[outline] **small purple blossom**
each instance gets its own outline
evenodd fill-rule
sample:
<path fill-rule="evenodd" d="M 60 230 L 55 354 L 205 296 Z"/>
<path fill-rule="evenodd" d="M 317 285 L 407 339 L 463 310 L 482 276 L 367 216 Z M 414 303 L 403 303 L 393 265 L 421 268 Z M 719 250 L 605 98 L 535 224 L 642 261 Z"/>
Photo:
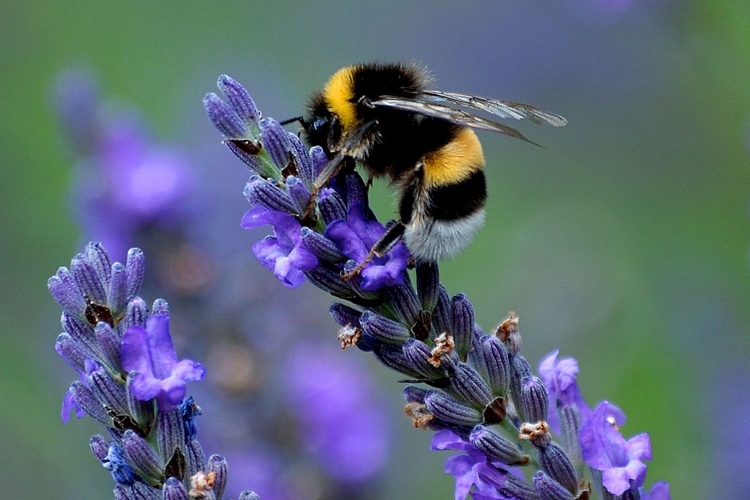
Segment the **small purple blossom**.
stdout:
<path fill-rule="evenodd" d="M 122 338 L 122 365 L 133 377 L 133 394 L 140 400 L 145 401 L 156 398 L 160 411 L 168 411 L 181 403 L 185 397 L 187 381 L 201 380 L 206 372 L 202 365 L 187 359 L 178 362 L 176 356 L 169 331 L 169 316 L 157 315 L 149 318 L 146 323 L 146 327 L 136 326 L 130 327 Z"/>
<path fill-rule="evenodd" d="M 631 488 L 636 489 L 643 485 L 646 472 L 646 466 L 643 461 L 652 459 L 650 439 L 647 433 L 639 434 L 626 441 L 618 429 L 626 422 L 625 414 L 617 407 L 608 402 L 604 401 L 597 406 L 592 415 L 582 426 L 579 437 L 584 461 L 587 465 L 602 472 L 602 482 L 607 491 L 615 495 L 619 495 Z"/>
<path fill-rule="evenodd" d="M 647 493 L 644 488 L 639 489 L 640 495 L 640 500 L 671 500 L 671 496 L 669 487 L 668 483 L 663 481 L 659 481 L 654 483 L 651 489 Z"/>
<path fill-rule="evenodd" d="M 261 206 L 256 206 L 244 215 L 241 225 L 244 229 L 250 229 L 269 224 L 274 227 L 274 236 L 269 236 L 253 245 L 253 252 L 261 263 L 267 268 L 272 270 L 277 278 L 288 287 L 298 287 L 305 279 L 304 272 L 313 270 L 318 264 L 318 259 L 301 244 L 302 240 L 300 235 L 301 225 L 291 216 L 282 212 L 273 211 Z"/>
<path fill-rule="evenodd" d="M 364 261 L 372 247 L 386 231 L 385 227 L 372 217 L 368 216 L 368 212 L 361 204 L 354 204 L 349 209 L 346 220 L 336 220 L 328 226 L 324 234 L 337 245 L 342 253 L 347 257 L 358 263 Z M 363 291 L 376 291 L 382 288 L 404 284 L 405 272 L 410 254 L 403 242 L 398 244 L 382 257 L 375 256 L 363 269 L 360 274 L 362 280 L 360 285 Z"/>
<path fill-rule="evenodd" d="M 509 472 L 498 468 L 488 461 L 487 457 L 473 445 L 465 441 L 449 430 L 443 430 L 436 433 L 433 437 L 431 447 L 432 451 L 443 450 L 455 450 L 463 452 L 448 459 L 445 465 L 445 472 L 453 476 L 456 480 L 454 500 L 463 500 L 471 494 L 474 499 L 489 500 L 511 500 L 518 497 L 504 494 L 501 490 L 505 485 Z"/>
<path fill-rule="evenodd" d="M 555 410 L 557 401 L 560 400 L 563 405 L 576 407 L 584 421 L 591 417 L 591 411 L 580 392 L 576 379 L 579 372 L 578 362 L 573 358 L 558 358 L 559 350 L 555 350 L 542 360 L 539 366 L 539 373 L 548 391 L 550 408 L 548 422 L 553 429 L 559 432 L 560 428 L 558 416 Z"/>

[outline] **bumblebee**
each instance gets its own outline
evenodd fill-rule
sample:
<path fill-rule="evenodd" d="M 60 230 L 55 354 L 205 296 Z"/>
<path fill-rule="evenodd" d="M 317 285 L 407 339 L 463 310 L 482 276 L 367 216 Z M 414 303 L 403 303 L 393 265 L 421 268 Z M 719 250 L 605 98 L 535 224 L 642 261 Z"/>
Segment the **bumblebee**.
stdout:
<path fill-rule="evenodd" d="M 284 122 L 300 121 L 307 143 L 323 147 L 330 161 L 315 183 L 309 213 L 314 207 L 315 194 L 348 162 L 361 165 L 371 177 L 387 177 L 394 187 L 398 198 L 398 220 L 373 248 L 367 260 L 385 254 L 401 237 L 417 261 L 435 262 L 456 255 L 469 244 L 483 223 L 487 196 L 482 147 L 473 129 L 488 130 L 531 142 L 515 129 L 477 115 L 473 112 L 482 111 L 506 119 L 526 119 L 559 127 L 568 123 L 564 118 L 529 105 L 462 94 L 431 90 L 432 79 L 426 69 L 417 64 L 375 63 L 347 66 L 335 73 L 323 88 L 310 98 L 308 115 Z"/>

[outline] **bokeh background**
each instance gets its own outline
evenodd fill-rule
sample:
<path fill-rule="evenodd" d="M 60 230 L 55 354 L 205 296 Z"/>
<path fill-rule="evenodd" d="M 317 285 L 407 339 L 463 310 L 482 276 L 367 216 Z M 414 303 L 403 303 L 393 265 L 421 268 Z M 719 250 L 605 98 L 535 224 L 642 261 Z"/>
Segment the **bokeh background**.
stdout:
<path fill-rule="evenodd" d="M 668 480 L 675 498 L 750 498 L 750 366 L 748 246 L 750 115 L 750 4 L 745 0 L 567 0 L 532 2 L 471 2 L 422 1 L 332 2 L 2 2 L 0 13 L 0 357 L 0 478 L 8 498 L 108 498 L 112 481 L 87 450 L 89 436 L 100 431 L 89 419 L 61 424 L 58 404 L 74 374 L 52 351 L 60 314 L 46 291 L 46 279 L 83 247 L 80 228 L 71 215 L 72 162 L 54 112 L 52 87 L 60 70 L 84 64 L 97 75 L 102 91 L 139 107 L 157 139 L 179 145 L 204 141 L 213 177 L 227 179 L 217 196 L 238 199 L 238 210 L 225 225 L 240 221 L 245 170 L 223 147 L 200 107 L 203 94 L 215 90 L 216 76 L 226 72 L 245 84 L 266 114 L 281 119 L 299 114 L 307 95 L 343 64 L 375 60 L 421 60 L 434 72 L 442 89 L 527 102 L 562 114 L 571 122 L 562 130 L 519 123 L 519 128 L 545 149 L 482 132 L 490 190 L 488 223 L 467 252 L 440 267 L 450 293 L 464 292 L 473 301 L 479 323 L 490 329 L 512 309 L 520 315 L 525 355 L 534 364 L 555 347 L 580 361 L 580 383 L 589 402 L 607 399 L 619 405 L 630 418 L 622 433 L 650 432 L 654 453 L 647 481 Z M 442 473 L 443 454 L 428 452 L 429 434 L 416 430 L 403 415 L 397 380 L 372 361 L 397 437 L 379 486 L 382 498 L 451 498 L 453 480 Z M 285 305 L 311 294 L 324 312 L 329 300 L 307 285 L 281 293 Z M 386 187 L 377 186 L 372 197 L 378 213 L 386 220 L 394 206 Z M 315 323 L 335 343 L 336 324 L 327 320 Z M 203 430 L 217 424 L 208 413 L 199 419 Z M 247 235 L 246 260 L 255 264 Z M 365 356 L 351 350 L 340 357 Z"/>

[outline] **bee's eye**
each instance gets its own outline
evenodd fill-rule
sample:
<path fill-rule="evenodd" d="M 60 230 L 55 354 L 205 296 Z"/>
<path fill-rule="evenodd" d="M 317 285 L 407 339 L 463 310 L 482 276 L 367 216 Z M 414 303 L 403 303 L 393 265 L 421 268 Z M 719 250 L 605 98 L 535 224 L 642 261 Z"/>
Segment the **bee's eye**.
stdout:
<path fill-rule="evenodd" d="M 328 121 L 328 120 L 322 117 L 319 117 L 313 122 L 311 127 L 313 131 L 318 131 L 325 127 L 327 125 Z"/>

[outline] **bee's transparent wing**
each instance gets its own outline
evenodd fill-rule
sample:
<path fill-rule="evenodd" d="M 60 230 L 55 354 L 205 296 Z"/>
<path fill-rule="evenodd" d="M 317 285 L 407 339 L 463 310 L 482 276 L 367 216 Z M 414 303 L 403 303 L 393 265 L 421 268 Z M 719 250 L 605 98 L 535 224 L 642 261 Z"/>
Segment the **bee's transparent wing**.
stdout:
<path fill-rule="evenodd" d="M 564 126 L 568 123 L 564 117 L 538 108 L 527 104 L 488 98 L 464 94 L 454 93 L 432 90 L 428 90 L 421 93 L 429 98 L 468 108 L 484 111 L 502 118 L 519 120 L 524 118 L 538 124 L 548 124 L 557 127 Z"/>
<path fill-rule="evenodd" d="M 385 96 L 372 101 L 370 105 L 379 106 L 406 111 L 422 115 L 446 120 L 461 125 L 500 133 L 512 137 L 520 139 L 535 145 L 540 145 L 531 141 L 516 129 L 473 114 L 466 111 L 435 102 L 389 96 Z"/>

